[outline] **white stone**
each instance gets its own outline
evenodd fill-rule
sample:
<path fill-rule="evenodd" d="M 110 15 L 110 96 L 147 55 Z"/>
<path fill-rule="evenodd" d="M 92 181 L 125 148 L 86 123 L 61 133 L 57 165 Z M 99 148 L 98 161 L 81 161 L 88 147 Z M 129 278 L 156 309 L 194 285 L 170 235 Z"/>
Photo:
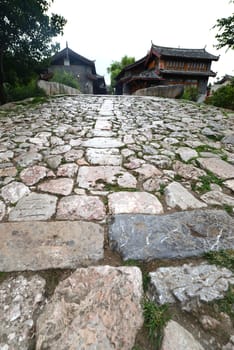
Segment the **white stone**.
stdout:
<path fill-rule="evenodd" d="M 164 330 L 164 335 L 161 347 L 161 350 L 186 350 L 190 349 L 191 350 L 204 350 L 204 349 L 201 345 L 193 336 L 190 332 L 189 332 L 183 327 L 176 322 L 172 320 L 170 320 Z"/>
<path fill-rule="evenodd" d="M 224 205 L 228 205 L 234 207 L 234 198 L 228 195 L 227 195 L 220 191 L 214 190 L 215 191 L 210 191 L 202 195 L 201 198 L 203 201 L 210 205 L 220 205 L 220 206 Z"/>
<path fill-rule="evenodd" d="M 234 166 L 220 159 L 216 158 L 198 158 L 198 161 L 202 167 L 212 172 L 217 176 L 224 180 L 234 178 Z"/>
<path fill-rule="evenodd" d="M 85 147 L 96 148 L 117 148 L 125 145 L 119 140 L 114 138 L 102 137 L 96 137 L 91 139 L 90 139 L 83 142 L 83 146 Z"/>
<path fill-rule="evenodd" d="M 171 182 L 165 189 L 165 199 L 168 206 L 172 208 L 178 207 L 182 210 L 186 210 L 191 208 L 195 209 L 198 208 L 202 208 L 207 206 L 206 204 L 202 202 L 197 199 L 186 189 L 179 183 L 177 182 Z"/>
<path fill-rule="evenodd" d="M 119 150 L 114 148 L 115 149 L 106 149 L 89 148 L 86 152 L 86 157 L 88 162 L 92 165 L 110 165 L 117 166 L 121 165 L 122 161 L 122 157 L 119 153 Z"/>
<path fill-rule="evenodd" d="M 177 153 L 181 156 L 179 157 L 183 160 L 182 161 L 186 162 L 193 158 L 194 158 L 198 157 L 198 153 L 194 150 L 190 148 L 186 147 L 180 147 L 177 151 Z"/>
<path fill-rule="evenodd" d="M 14 181 L 7 185 L 2 188 L 1 193 L 1 194 L 5 201 L 9 202 L 13 204 L 17 202 L 23 197 L 30 192 L 29 188 L 23 184 L 19 182 Z"/>
<path fill-rule="evenodd" d="M 163 208 L 161 204 L 158 199 L 154 195 L 144 192 L 126 192 L 122 191 L 124 192 L 119 192 L 113 193 L 108 196 L 109 209 L 111 214 L 135 213 L 154 214 L 159 214 L 163 213 Z"/>

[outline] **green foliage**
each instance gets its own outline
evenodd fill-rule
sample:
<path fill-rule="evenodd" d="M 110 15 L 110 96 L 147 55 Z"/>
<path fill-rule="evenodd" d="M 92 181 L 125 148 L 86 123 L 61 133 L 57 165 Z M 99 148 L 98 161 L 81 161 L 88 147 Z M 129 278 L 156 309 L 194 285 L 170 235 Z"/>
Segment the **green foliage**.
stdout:
<path fill-rule="evenodd" d="M 188 86 L 190 87 L 185 87 L 184 92 L 182 96 L 182 99 L 189 100 L 187 101 L 192 101 L 196 102 L 198 98 L 198 91 L 197 87 L 193 86 Z"/>
<path fill-rule="evenodd" d="M 56 70 L 53 75 L 53 78 L 50 80 L 56 82 L 69 86 L 73 88 L 78 89 L 80 88 L 79 83 L 71 73 L 64 71 L 66 70 L 60 71 L 62 70 Z"/>
<path fill-rule="evenodd" d="M 4 103 L 6 98 L 3 84 L 7 82 L 22 84 L 22 75 L 25 80 L 23 82 L 28 82 L 32 77 L 32 73 L 44 58 L 50 57 L 57 47 L 57 46 L 51 43 L 52 39 L 61 33 L 66 22 L 64 18 L 56 14 L 48 15 L 47 13 L 52 1 L 42 0 L 29 0 L 25 1 L 17 0 L 1 0 L 1 4 L 0 21 L 1 25 L 0 38 L 0 102 Z M 5 72 L 3 68 L 5 65 Z"/>
<path fill-rule="evenodd" d="M 218 185 L 221 186 L 223 182 L 224 181 L 215 176 L 212 172 L 208 171 L 207 170 L 207 175 L 204 175 L 199 177 L 199 182 L 202 184 L 196 185 L 193 184 L 193 188 L 192 186 L 193 191 L 197 191 L 201 193 L 204 193 L 211 190 L 211 189 L 210 185 L 213 184 L 213 183 Z"/>
<path fill-rule="evenodd" d="M 217 301 L 218 307 L 219 307 L 219 311 L 222 312 L 227 313 L 233 320 L 234 318 L 234 288 L 233 286 L 229 286 L 229 288 L 225 296 L 226 297 L 222 299 Z"/>
<path fill-rule="evenodd" d="M 224 203 L 223 208 L 228 214 L 233 214 L 234 210 L 233 212 L 233 207 L 227 204 L 225 204 Z"/>
<path fill-rule="evenodd" d="M 204 256 L 209 262 L 209 263 L 225 267 L 234 272 L 234 250 L 221 250 L 219 251 L 211 251 L 204 254 Z M 234 318 L 234 288 L 233 286 L 229 286 L 229 288 L 224 298 L 220 300 L 219 299 L 216 303 L 220 312 L 224 312 L 228 314 L 233 320 Z"/>
<path fill-rule="evenodd" d="M 229 48 L 234 49 L 234 12 L 232 15 L 226 18 L 222 18 L 217 20 L 217 24 L 213 27 L 218 29 L 218 33 L 216 34 L 216 38 L 218 41 L 218 45 L 216 45 L 217 48 L 221 48 L 225 47 Z M 233 0 L 229 2 L 231 2 L 234 3 L 234 1 Z"/>
<path fill-rule="evenodd" d="M 206 103 L 209 104 L 219 107 L 227 108 L 233 110 L 234 110 L 234 79 L 230 82 L 231 83 L 221 87 L 215 91 L 212 95 L 207 98 Z"/>
<path fill-rule="evenodd" d="M 217 265 L 228 268 L 229 269 L 233 272 L 234 272 L 234 250 L 222 250 L 218 251 L 211 251 L 204 254 L 204 256 L 209 262 L 209 263 Z"/>
<path fill-rule="evenodd" d="M 144 325 L 148 330 L 150 340 L 156 344 L 157 347 L 161 343 L 163 332 L 162 332 L 164 327 L 170 318 L 169 314 L 168 313 L 168 307 L 166 304 L 162 305 L 158 305 L 152 301 L 146 298 L 145 299 L 143 303 Z"/>
<path fill-rule="evenodd" d="M 8 84 L 6 87 L 6 91 L 8 99 L 8 101 L 17 101 L 32 97 L 38 97 L 45 96 L 45 92 L 37 86 L 37 81 L 36 79 L 32 79 L 30 82 L 24 85 L 17 84 L 13 86 L 12 86 Z"/>
<path fill-rule="evenodd" d="M 111 85 L 112 90 L 114 89 L 116 81 L 115 80 L 117 76 L 122 70 L 125 67 L 135 62 L 135 58 L 133 57 L 129 57 L 125 55 L 126 56 L 122 57 L 121 61 L 113 61 L 109 67 L 108 66 L 107 71 L 110 75 Z"/>

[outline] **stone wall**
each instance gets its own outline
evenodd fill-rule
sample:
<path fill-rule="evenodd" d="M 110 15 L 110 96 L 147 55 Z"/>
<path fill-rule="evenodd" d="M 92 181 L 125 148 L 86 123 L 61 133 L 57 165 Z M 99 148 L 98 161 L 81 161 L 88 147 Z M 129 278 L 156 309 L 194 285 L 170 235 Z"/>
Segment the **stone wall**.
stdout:
<path fill-rule="evenodd" d="M 161 85 L 137 90 L 134 94 L 134 95 L 143 96 L 154 96 L 170 98 L 180 98 L 183 94 L 184 90 L 184 86 L 181 84 L 177 84 L 179 85 L 171 85 L 165 86 Z"/>
<path fill-rule="evenodd" d="M 55 82 L 50 82 L 42 80 L 39 80 L 38 83 L 38 87 L 44 90 L 47 96 L 48 95 L 54 95 L 61 94 L 76 95 L 81 93 L 80 91 L 74 88 Z"/>
<path fill-rule="evenodd" d="M 77 79 L 78 82 L 80 87 L 80 91 L 85 94 L 93 94 L 93 81 L 88 78 L 87 76 L 92 74 L 92 69 L 90 66 L 82 65 L 71 65 L 67 66 L 61 65 L 51 65 L 49 69 L 50 72 L 58 71 L 67 72 L 73 75 L 75 79 Z"/>

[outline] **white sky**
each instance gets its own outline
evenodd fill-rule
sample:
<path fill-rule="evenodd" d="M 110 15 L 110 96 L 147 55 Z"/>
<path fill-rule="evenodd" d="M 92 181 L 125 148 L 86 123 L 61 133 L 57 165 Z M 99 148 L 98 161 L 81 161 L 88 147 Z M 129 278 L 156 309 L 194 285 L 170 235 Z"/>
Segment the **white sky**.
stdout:
<path fill-rule="evenodd" d="M 212 29 L 218 18 L 230 16 L 234 11 L 234 5 L 227 0 L 130 0 L 54 0 L 51 12 L 63 15 L 68 21 L 65 27 L 63 36 L 56 39 L 64 49 L 67 40 L 69 48 L 91 60 L 95 60 L 97 73 L 105 76 L 106 83 L 110 83 L 106 68 L 115 60 L 119 61 L 124 55 L 133 56 L 137 60 L 146 55 L 151 46 L 151 40 L 155 45 L 186 48 L 203 48 L 206 44 L 206 50 L 215 55 L 220 55 L 219 62 L 212 62 L 212 70 L 217 72 L 217 77 L 221 77 L 226 74 L 234 75 L 234 50 L 217 50 L 214 46 L 217 42 L 215 38 L 218 29 Z"/>

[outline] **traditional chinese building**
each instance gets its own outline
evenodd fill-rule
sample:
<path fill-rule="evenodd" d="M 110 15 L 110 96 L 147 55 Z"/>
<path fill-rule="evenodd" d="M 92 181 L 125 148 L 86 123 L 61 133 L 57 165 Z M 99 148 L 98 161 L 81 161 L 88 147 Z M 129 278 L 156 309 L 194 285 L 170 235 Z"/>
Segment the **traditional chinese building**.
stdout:
<path fill-rule="evenodd" d="M 215 56 L 209 53 L 204 49 L 189 49 L 165 47 L 159 46 L 152 44 L 152 47 L 147 55 L 136 62 L 125 67 L 119 74 L 116 79 L 116 94 L 131 94 L 140 89 L 158 85 L 165 85 L 182 84 L 185 86 L 197 86 L 199 95 L 206 95 L 207 85 L 209 77 L 215 77 L 216 75 L 211 69 L 211 63 L 218 60 L 220 56 Z"/>
<path fill-rule="evenodd" d="M 51 59 L 51 66 L 49 67 L 49 71 L 53 72 L 57 70 L 65 71 L 70 73 L 76 78 L 78 82 L 80 87 L 80 91 L 85 94 L 106 94 L 106 86 L 105 81 L 103 76 L 101 76 L 96 73 L 95 62 L 84 57 L 80 55 L 73 51 L 67 46 L 66 48 L 59 52 L 54 55 Z"/>

